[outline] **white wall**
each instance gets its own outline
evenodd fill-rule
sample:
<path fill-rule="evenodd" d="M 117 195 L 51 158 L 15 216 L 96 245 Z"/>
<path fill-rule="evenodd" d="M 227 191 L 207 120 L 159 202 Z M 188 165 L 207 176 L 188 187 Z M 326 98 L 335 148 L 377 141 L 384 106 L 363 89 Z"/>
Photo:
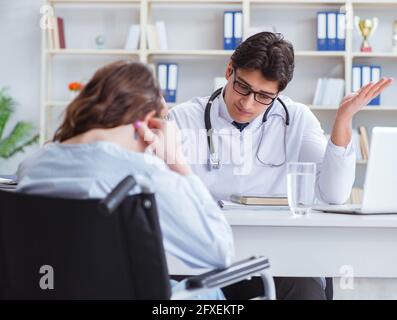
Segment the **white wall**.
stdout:
<path fill-rule="evenodd" d="M 4 134 L 7 135 L 17 121 L 31 121 L 39 128 L 40 67 L 41 33 L 39 24 L 40 18 L 40 10 L 41 0 L 0 0 L 0 87 L 8 87 L 11 95 L 17 103 L 16 111 L 5 130 Z M 25 153 L 18 154 L 8 161 L 0 159 L 0 174 L 10 173 L 14 172 L 19 162 L 38 147 L 36 146 L 27 148 Z"/>
<path fill-rule="evenodd" d="M 17 120 L 25 120 L 32 121 L 38 125 L 39 118 L 40 68 L 41 32 L 39 23 L 40 21 L 40 10 L 41 0 L 0 0 L 0 46 L 1 50 L 0 67 L 0 87 L 7 86 L 10 93 L 18 103 L 15 114 L 13 118 L 13 123 Z"/>

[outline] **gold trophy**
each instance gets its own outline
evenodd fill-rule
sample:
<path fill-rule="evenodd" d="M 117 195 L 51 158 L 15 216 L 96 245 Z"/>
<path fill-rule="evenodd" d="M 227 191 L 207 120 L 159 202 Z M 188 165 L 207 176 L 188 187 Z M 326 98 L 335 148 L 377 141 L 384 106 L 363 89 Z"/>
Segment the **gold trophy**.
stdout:
<path fill-rule="evenodd" d="M 363 38 L 363 40 L 360 48 L 361 52 L 372 52 L 372 48 L 369 43 L 368 39 L 375 31 L 377 29 L 379 20 L 375 17 L 371 19 L 360 19 L 360 17 L 356 16 L 355 16 L 354 20 L 356 28 L 360 33 L 360 34 Z"/>

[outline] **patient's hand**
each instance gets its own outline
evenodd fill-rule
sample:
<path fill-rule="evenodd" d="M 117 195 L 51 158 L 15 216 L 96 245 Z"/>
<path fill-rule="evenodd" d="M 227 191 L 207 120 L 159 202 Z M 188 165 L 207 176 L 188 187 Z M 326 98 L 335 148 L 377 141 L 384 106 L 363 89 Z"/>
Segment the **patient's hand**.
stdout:
<path fill-rule="evenodd" d="M 147 124 L 144 122 L 140 122 L 135 125 L 136 130 L 146 144 L 157 156 L 165 161 L 170 168 L 172 170 L 184 175 L 190 174 L 191 170 L 187 163 L 186 159 L 183 155 L 181 145 L 180 132 L 174 121 L 168 121 L 157 118 L 151 118 Z"/>

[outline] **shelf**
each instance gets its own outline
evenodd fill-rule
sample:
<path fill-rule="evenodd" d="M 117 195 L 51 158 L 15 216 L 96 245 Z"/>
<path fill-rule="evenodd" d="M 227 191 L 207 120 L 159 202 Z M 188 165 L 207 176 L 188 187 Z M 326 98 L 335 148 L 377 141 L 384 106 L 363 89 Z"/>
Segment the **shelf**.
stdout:
<path fill-rule="evenodd" d="M 243 0 L 148 0 L 149 3 L 169 3 L 188 4 L 200 4 L 204 3 L 219 4 L 241 4 L 245 1 Z"/>
<path fill-rule="evenodd" d="M 397 53 L 391 52 L 383 52 L 385 53 L 377 52 L 354 52 L 353 54 L 352 52 L 352 57 L 355 58 L 365 57 L 372 58 L 396 58 L 397 60 Z"/>
<path fill-rule="evenodd" d="M 346 52 L 344 51 L 295 51 L 295 56 L 298 57 L 344 57 L 346 56 Z"/>
<path fill-rule="evenodd" d="M 62 4 L 136 4 L 142 2 L 139 0 L 49 0 L 49 3 L 53 5 Z"/>
<path fill-rule="evenodd" d="M 170 55 L 177 56 L 229 56 L 233 54 L 234 50 L 166 50 L 168 51 L 162 50 L 147 50 L 148 55 L 161 55 L 165 56 L 167 55 L 172 56 Z M 294 56 L 301 57 L 345 57 L 346 53 L 343 51 L 296 51 Z"/>
<path fill-rule="evenodd" d="M 68 105 L 71 101 L 48 101 L 45 103 L 47 107 L 63 107 Z"/>
<path fill-rule="evenodd" d="M 98 55 L 98 56 L 102 55 L 112 56 L 110 55 L 127 56 L 135 56 L 139 55 L 139 51 L 138 50 L 130 51 L 119 49 L 49 49 L 51 50 L 46 50 L 46 53 L 52 55 Z"/>
<path fill-rule="evenodd" d="M 362 111 L 359 112 L 366 111 L 397 111 L 397 106 L 367 106 L 360 110 Z M 309 108 L 314 111 L 330 111 L 335 110 L 335 111 L 339 108 L 336 106 L 313 106 L 309 105 Z"/>
<path fill-rule="evenodd" d="M 346 2 L 347 1 L 335 0 L 322 0 L 324 1 L 318 0 L 251 0 L 250 3 L 255 4 L 259 3 L 279 4 L 319 4 L 323 5 L 334 4 L 345 4 Z"/>
<path fill-rule="evenodd" d="M 152 56 L 154 55 L 163 56 L 230 56 L 232 55 L 234 51 L 232 50 L 149 50 L 147 53 Z"/>
<path fill-rule="evenodd" d="M 395 0 L 382 0 L 378 1 L 368 0 L 352 0 L 351 2 L 354 6 L 367 5 L 375 6 L 384 5 L 397 5 L 397 1 Z"/>

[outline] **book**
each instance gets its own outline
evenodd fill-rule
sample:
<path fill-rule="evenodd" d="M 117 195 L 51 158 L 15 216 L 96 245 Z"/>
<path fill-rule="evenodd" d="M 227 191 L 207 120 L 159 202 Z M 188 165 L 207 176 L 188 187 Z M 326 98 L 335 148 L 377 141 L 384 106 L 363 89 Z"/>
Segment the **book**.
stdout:
<path fill-rule="evenodd" d="M 337 106 L 341 102 L 342 98 L 343 100 L 345 83 L 344 79 L 334 78 L 319 78 L 317 81 L 316 89 L 313 100 L 312 104 L 315 106 Z"/>
<path fill-rule="evenodd" d="M 66 48 L 65 35 L 64 26 L 64 22 L 63 18 L 59 17 L 57 17 L 58 30 L 58 34 L 59 40 L 60 49 L 64 49 Z"/>
<path fill-rule="evenodd" d="M 358 205 L 362 203 L 362 201 L 363 189 L 361 188 L 353 187 L 351 191 L 351 194 L 349 200 L 345 203 L 347 204 Z"/>
<path fill-rule="evenodd" d="M 135 24 L 131 24 L 133 25 L 130 25 L 127 37 L 124 48 L 126 50 L 137 50 L 138 48 L 139 41 L 140 37 L 140 25 Z"/>
<path fill-rule="evenodd" d="M 360 136 L 361 140 L 360 138 L 361 151 L 363 160 L 368 160 L 369 152 L 369 143 L 367 131 L 365 127 L 363 126 L 359 126 L 358 131 L 359 129 Z"/>
<path fill-rule="evenodd" d="M 247 205 L 225 200 L 220 200 L 218 201 L 217 202 L 218 206 L 223 210 L 245 210 L 249 209 L 250 210 L 267 211 L 272 212 L 276 210 L 279 211 L 277 210 L 283 211 L 288 210 L 286 206 L 282 205 L 283 206 L 276 206 L 252 205 Z"/>
<path fill-rule="evenodd" d="M 286 206 L 288 205 L 288 201 L 287 197 L 281 196 L 276 196 L 270 197 L 251 195 L 247 195 L 233 194 L 230 196 L 230 200 L 235 203 L 243 204 L 248 205 L 255 205 L 276 206 Z"/>
<path fill-rule="evenodd" d="M 361 141 L 361 136 L 357 130 L 353 130 L 352 135 L 352 140 L 353 146 L 356 156 L 356 160 L 363 160 L 363 158 L 361 150 L 361 144 L 360 139 Z"/>
<path fill-rule="evenodd" d="M 157 37 L 160 51 L 161 50 L 168 50 L 168 43 L 166 30 L 165 23 L 164 21 L 156 21 L 155 26 L 156 31 L 157 33 Z"/>
<path fill-rule="evenodd" d="M 53 23 L 54 27 L 53 31 L 54 39 L 54 49 L 60 49 L 60 40 L 59 33 L 58 22 L 58 18 L 55 16 L 53 16 Z"/>
<path fill-rule="evenodd" d="M 147 43 L 149 50 L 159 50 L 160 48 L 158 37 L 155 25 L 149 24 L 146 27 Z"/>

